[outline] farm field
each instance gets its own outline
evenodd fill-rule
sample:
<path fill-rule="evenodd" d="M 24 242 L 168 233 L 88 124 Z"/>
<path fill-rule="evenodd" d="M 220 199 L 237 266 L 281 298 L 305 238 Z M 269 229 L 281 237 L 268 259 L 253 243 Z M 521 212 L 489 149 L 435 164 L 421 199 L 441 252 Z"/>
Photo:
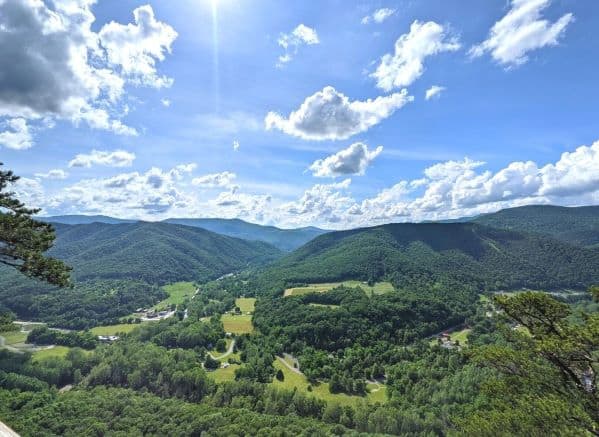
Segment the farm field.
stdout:
<path fill-rule="evenodd" d="M 250 333 L 254 331 L 253 325 L 251 320 L 252 316 L 246 314 L 236 315 L 224 314 L 221 319 L 222 320 L 225 332 L 229 332 L 235 334 L 239 334 Z"/>
<path fill-rule="evenodd" d="M 283 388 L 291 390 L 295 387 L 306 394 L 311 395 L 329 402 L 334 402 L 343 405 L 347 405 L 354 406 L 364 400 L 371 402 L 386 402 L 385 386 L 381 385 L 377 388 L 375 384 L 369 384 L 368 388 L 372 390 L 379 389 L 376 391 L 371 391 L 366 397 L 358 396 L 353 396 L 341 393 L 334 394 L 329 392 L 329 387 L 328 383 L 322 383 L 312 386 L 312 392 L 307 391 L 309 384 L 305 376 L 292 371 L 284 365 L 277 359 L 273 364 L 277 372 L 279 369 L 283 372 L 284 378 L 283 382 L 273 377 L 272 385 L 276 387 Z"/>
<path fill-rule="evenodd" d="M 44 349 L 34 352 L 33 356 L 34 360 L 38 360 L 47 358 L 52 357 L 65 357 L 68 352 L 71 348 L 64 346 L 52 346 L 54 347 Z"/>
<path fill-rule="evenodd" d="M 92 334 L 97 335 L 115 335 L 121 333 L 129 333 L 141 324 L 117 324 L 115 325 L 99 326 L 95 327 L 90 330 Z"/>
<path fill-rule="evenodd" d="M 249 312 L 253 313 L 255 308 L 255 303 L 256 299 L 254 298 L 237 298 L 235 302 L 237 307 L 239 307 L 242 313 L 246 313 Z"/>
<path fill-rule="evenodd" d="M 303 287 L 294 287 L 286 289 L 283 296 L 296 296 L 316 292 L 320 293 L 325 292 L 342 285 L 348 287 L 361 287 L 368 296 L 384 294 L 394 291 L 393 285 L 389 282 L 378 282 L 371 286 L 363 282 L 351 280 L 349 281 L 327 283 L 319 283 L 309 284 Z"/>
<path fill-rule="evenodd" d="M 172 305 L 178 305 L 184 302 L 186 298 L 191 298 L 194 294 L 197 288 L 194 283 L 190 282 L 179 282 L 163 286 L 163 290 L 170 295 L 165 299 L 154 306 L 155 309 L 169 307 Z"/>

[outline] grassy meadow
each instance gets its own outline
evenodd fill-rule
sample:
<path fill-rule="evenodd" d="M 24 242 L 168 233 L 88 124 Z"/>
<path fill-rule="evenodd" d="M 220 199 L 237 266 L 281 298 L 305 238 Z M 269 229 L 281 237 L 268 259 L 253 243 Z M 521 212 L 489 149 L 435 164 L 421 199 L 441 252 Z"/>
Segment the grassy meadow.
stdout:
<path fill-rule="evenodd" d="M 222 320 L 225 332 L 229 332 L 235 334 L 239 334 L 250 333 L 254 331 L 253 325 L 251 320 L 252 316 L 245 314 L 238 315 L 224 314 L 221 319 Z"/>
<path fill-rule="evenodd" d="M 361 287 L 368 296 L 384 294 L 395 291 L 392 285 L 390 282 L 378 282 L 371 286 L 363 282 L 351 280 L 349 281 L 327 283 L 319 283 L 309 284 L 303 287 L 294 287 L 286 289 L 283 296 L 295 296 L 317 292 L 318 293 L 326 292 L 339 286 L 354 287 Z"/>
<path fill-rule="evenodd" d="M 186 299 L 190 298 L 194 295 L 197 288 L 193 282 L 179 282 L 163 286 L 163 289 L 169 296 L 165 299 L 154 306 L 155 309 L 160 309 L 169 307 L 172 305 L 178 305 L 183 303 Z"/>
<path fill-rule="evenodd" d="M 310 384 L 304 375 L 292 371 L 277 359 L 273 364 L 276 370 L 282 370 L 284 377 L 283 382 L 273 377 L 272 385 L 276 387 L 283 388 L 291 390 L 295 387 L 299 390 L 313 396 L 326 401 L 346 405 L 355 406 L 362 401 L 366 400 L 372 403 L 379 402 L 386 402 L 385 386 L 381 385 L 369 384 L 367 388 L 371 391 L 365 397 L 348 395 L 343 393 L 330 393 L 328 383 L 320 383 L 316 385 L 312 385 L 312 391 L 307 391 Z"/>
<path fill-rule="evenodd" d="M 237 307 L 239 307 L 242 313 L 246 313 L 248 312 L 253 313 L 255 308 L 255 303 L 256 299 L 254 298 L 237 298 L 235 302 Z"/>

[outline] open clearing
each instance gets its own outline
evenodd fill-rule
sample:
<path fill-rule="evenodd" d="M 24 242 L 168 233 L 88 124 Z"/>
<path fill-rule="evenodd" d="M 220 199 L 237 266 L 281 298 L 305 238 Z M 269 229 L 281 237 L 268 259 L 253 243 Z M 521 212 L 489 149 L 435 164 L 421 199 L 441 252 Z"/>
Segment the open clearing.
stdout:
<path fill-rule="evenodd" d="M 2 332 L 1 331 L 0 336 L 4 337 L 6 346 L 7 345 L 12 345 L 25 342 L 28 335 L 28 333 L 27 332 L 15 331 L 8 331 L 6 332 Z"/>
<path fill-rule="evenodd" d="M 350 281 L 335 282 L 329 283 L 319 283 L 309 284 L 303 287 L 295 287 L 286 289 L 283 296 L 295 296 L 317 292 L 318 293 L 325 292 L 342 285 L 348 287 L 361 287 L 368 296 L 384 294 L 394 291 L 393 285 L 389 282 L 378 282 L 371 286 L 366 283 L 359 281 L 350 280 Z"/>
<path fill-rule="evenodd" d="M 384 403 L 386 400 L 385 385 L 368 384 L 368 389 L 371 391 L 365 397 L 359 396 L 353 396 L 341 393 L 334 394 L 330 393 L 328 383 L 320 383 L 317 385 L 312 385 L 312 392 L 308 391 L 309 383 L 304 375 L 292 371 L 283 364 L 277 359 L 274 363 L 275 370 L 282 370 L 284 376 L 284 380 L 280 381 L 273 377 L 273 386 L 291 390 L 295 387 L 306 394 L 322 399 L 328 402 L 333 402 L 342 405 L 346 405 L 355 406 L 362 401 L 366 400 L 372 403 L 379 402 Z"/>
<path fill-rule="evenodd" d="M 178 305 L 183 303 L 186 299 L 190 298 L 195 294 L 197 287 L 191 282 L 178 282 L 173 284 L 165 285 L 163 289 L 169 296 L 164 300 L 160 302 L 153 307 L 156 309 L 169 307 L 172 305 Z"/>
<path fill-rule="evenodd" d="M 212 378 L 215 382 L 220 383 L 228 381 L 233 381 L 235 378 L 234 371 L 241 366 L 237 364 L 231 364 L 229 367 L 216 369 L 217 370 L 207 372 L 207 375 Z"/>
<path fill-rule="evenodd" d="M 253 313 L 255 308 L 255 303 L 256 299 L 254 298 L 237 298 L 235 302 L 237 307 L 239 307 L 242 313 L 249 313 L 247 312 Z"/>
<path fill-rule="evenodd" d="M 50 348 L 46 348 L 33 353 L 34 360 L 37 360 L 52 357 L 62 357 L 66 356 L 70 348 L 65 346 L 54 346 Z"/>
<path fill-rule="evenodd" d="M 235 315 L 226 314 L 222 316 L 221 320 L 223 324 L 225 332 L 229 332 L 235 334 L 240 334 L 249 333 L 253 332 L 253 327 L 251 319 L 252 316 L 247 314 Z"/>
<path fill-rule="evenodd" d="M 471 331 L 470 327 L 462 330 L 450 333 L 450 339 L 455 342 L 455 341 L 459 341 L 459 345 L 464 345 L 468 343 L 468 336 Z"/>
<path fill-rule="evenodd" d="M 91 329 L 91 333 L 97 336 L 100 335 L 115 335 L 121 333 L 128 333 L 135 329 L 135 328 L 140 326 L 140 324 L 115 324 L 117 325 L 98 326 Z"/>

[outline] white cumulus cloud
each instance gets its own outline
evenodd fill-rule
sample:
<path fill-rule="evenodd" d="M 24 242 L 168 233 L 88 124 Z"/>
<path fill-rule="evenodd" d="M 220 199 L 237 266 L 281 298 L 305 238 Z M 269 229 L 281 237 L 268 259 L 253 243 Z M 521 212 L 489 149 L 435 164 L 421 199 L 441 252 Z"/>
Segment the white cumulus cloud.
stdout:
<path fill-rule="evenodd" d="M 434 85 L 430 87 L 430 88 L 426 90 L 425 95 L 425 99 L 428 100 L 435 98 L 439 98 L 441 94 L 446 88 L 441 86 L 435 85 Z"/>
<path fill-rule="evenodd" d="M 35 176 L 44 179 L 48 179 L 63 180 L 67 178 L 69 174 L 65 171 L 61 169 L 53 169 L 51 170 L 50 170 L 46 173 L 36 173 Z"/>
<path fill-rule="evenodd" d="M 94 150 L 88 154 L 77 154 L 69 163 L 69 167 L 91 167 L 94 165 L 100 165 L 110 167 L 130 167 L 137 156 L 133 153 L 122 150 L 108 151 L 102 151 Z"/>
<path fill-rule="evenodd" d="M 386 91 L 410 85 L 424 73 L 424 62 L 427 57 L 443 52 L 457 51 L 461 46 L 457 37 L 449 35 L 447 29 L 438 23 L 431 21 L 424 23 L 415 20 L 411 25 L 409 33 L 401 35 L 396 41 L 394 53 L 386 54 L 381 58 L 380 63 L 376 69 L 370 76 L 377 81 L 377 86 Z"/>
<path fill-rule="evenodd" d="M 348 175 L 364 175 L 367 168 L 370 164 L 382 151 L 384 147 L 380 146 L 373 150 L 369 151 L 367 145 L 359 142 L 350 145 L 349 147 L 323 159 L 320 159 L 311 164 L 309 168 L 312 172 L 314 176 L 321 177 L 334 177 Z"/>
<path fill-rule="evenodd" d="M 269 112 L 265 119 L 266 130 L 277 129 L 287 134 L 309 140 L 339 140 L 348 138 L 358 133 L 363 132 L 390 116 L 397 110 L 413 100 L 405 89 L 393 94 L 363 101 L 350 101 L 348 97 L 341 93 L 331 86 L 327 87 L 306 98 L 300 107 L 294 111 L 286 118 L 275 112 Z"/>
<path fill-rule="evenodd" d="M 11 149 L 20 150 L 28 149 L 33 146 L 33 140 L 26 120 L 22 118 L 9 118 L 4 124 L 7 130 L 0 132 L 0 145 L 4 146 Z"/>
<path fill-rule="evenodd" d="M 493 59 L 503 66 L 509 67 L 521 65 L 527 62 L 529 52 L 548 46 L 556 46 L 560 38 L 574 18 L 573 13 L 566 13 L 553 23 L 541 17 L 541 12 L 551 4 L 551 0 L 512 0 L 510 9 L 507 14 L 493 25 L 486 40 L 470 49 L 469 54 L 473 57 L 479 57 L 486 53 L 490 53 Z"/>
<path fill-rule="evenodd" d="M 362 24 L 369 24 L 370 22 L 381 23 L 396 13 L 396 9 L 386 8 L 381 8 L 376 10 L 371 14 L 363 17 L 361 21 Z"/>
<path fill-rule="evenodd" d="M 194 178 L 192 181 L 193 185 L 204 188 L 230 187 L 235 179 L 237 174 L 225 170 L 225 172 L 210 174 Z"/>
<path fill-rule="evenodd" d="M 309 27 L 303 24 L 299 24 L 293 31 L 281 34 L 278 40 L 278 45 L 284 49 L 284 54 L 279 56 L 277 66 L 281 66 L 291 61 L 296 54 L 301 46 L 308 45 L 315 45 L 320 43 L 318 35 L 315 29 Z"/>
<path fill-rule="evenodd" d="M 0 101 L 0 118 L 25 119 L 29 122 L 46 119 L 45 128 L 55 120 L 67 120 L 78 126 L 82 121 L 93 128 L 107 130 L 123 135 L 136 135 L 137 131 L 123 122 L 122 118 L 126 112 L 123 101 L 127 84 L 155 86 L 167 85 L 171 81 L 156 73 L 156 64 L 162 60 L 176 34 L 168 25 L 155 21 L 151 6 L 142 6 L 133 11 L 135 24 L 122 25 L 111 22 L 96 32 L 92 29 L 95 17 L 92 11 L 95 0 L 80 0 L 45 2 L 38 0 L 0 0 Z"/>
<path fill-rule="evenodd" d="M 121 75 L 136 84 L 144 85 L 159 88 L 172 85 L 172 79 L 157 74 L 156 67 L 156 62 L 165 60 L 165 53 L 171 53 L 172 44 L 177 37 L 177 33 L 170 25 L 156 20 L 153 9 L 149 4 L 136 8 L 133 12 L 135 24 L 130 23 L 125 25 L 112 21 L 101 28 L 99 35 L 101 46 L 105 49 L 109 66 L 119 69 Z"/>

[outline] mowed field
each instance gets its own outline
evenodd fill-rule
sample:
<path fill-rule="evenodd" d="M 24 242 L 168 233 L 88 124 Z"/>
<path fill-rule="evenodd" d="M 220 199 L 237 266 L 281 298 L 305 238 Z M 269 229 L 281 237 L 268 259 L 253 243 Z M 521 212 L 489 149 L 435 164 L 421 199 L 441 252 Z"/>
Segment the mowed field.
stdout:
<path fill-rule="evenodd" d="M 167 285 L 162 288 L 169 296 L 164 300 L 160 302 L 153 307 L 156 309 L 169 307 L 172 305 L 178 305 L 183 303 L 186 299 L 190 298 L 194 295 L 197 288 L 194 283 L 190 282 L 179 282 Z"/>
<path fill-rule="evenodd" d="M 117 325 L 98 326 L 91 329 L 90 332 L 95 335 L 114 335 L 122 333 L 128 333 L 135 329 L 135 328 L 140 326 L 142 324 L 115 324 Z"/>
<path fill-rule="evenodd" d="M 276 370 L 280 369 L 283 373 L 284 377 L 283 381 L 273 378 L 272 386 L 291 390 L 295 387 L 300 391 L 310 396 L 313 396 L 326 401 L 346 405 L 355 406 L 365 400 L 374 403 L 378 402 L 383 403 L 386 401 L 386 389 L 384 385 L 368 384 L 369 393 L 365 396 L 353 396 L 341 393 L 330 393 L 328 383 L 321 383 L 316 385 L 312 385 L 312 392 L 308 391 L 309 383 L 304 375 L 292 371 L 277 359 L 273 364 Z"/>
<path fill-rule="evenodd" d="M 242 313 L 246 313 L 248 312 L 253 313 L 255 308 L 255 303 L 256 299 L 254 298 L 237 298 L 235 302 L 237 307 L 239 307 Z"/>
<path fill-rule="evenodd" d="M 239 334 L 250 333 L 254 331 L 253 325 L 251 320 L 252 316 L 246 314 L 236 315 L 226 314 L 221 317 L 225 332 L 229 332 L 235 334 Z"/>
<path fill-rule="evenodd" d="M 47 358 L 52 357 L 65 357 L 70 349 L 69 347 L 63 346 L 54 346 L 50 348 L 47 348 L 34 352 L 33 357 L 34 360 L 38 360 Z"/>
<path fill-rule="evenodd" d="M 359 287 L 363 289 L 365 293 L 369 296 L 389 293 L 395 290 L 390 282 L 378 282 L 371 286 L 366 283 L 359 281 L 355 281 L 347 281 L 328 283 L 319 283 L 309 284 L 303 287 L 295 287 L 286 289 L 283 296 L 295 296 L 317 292 L 320 293 L 328 291 L 342 285 L 348 287 Z"/>

